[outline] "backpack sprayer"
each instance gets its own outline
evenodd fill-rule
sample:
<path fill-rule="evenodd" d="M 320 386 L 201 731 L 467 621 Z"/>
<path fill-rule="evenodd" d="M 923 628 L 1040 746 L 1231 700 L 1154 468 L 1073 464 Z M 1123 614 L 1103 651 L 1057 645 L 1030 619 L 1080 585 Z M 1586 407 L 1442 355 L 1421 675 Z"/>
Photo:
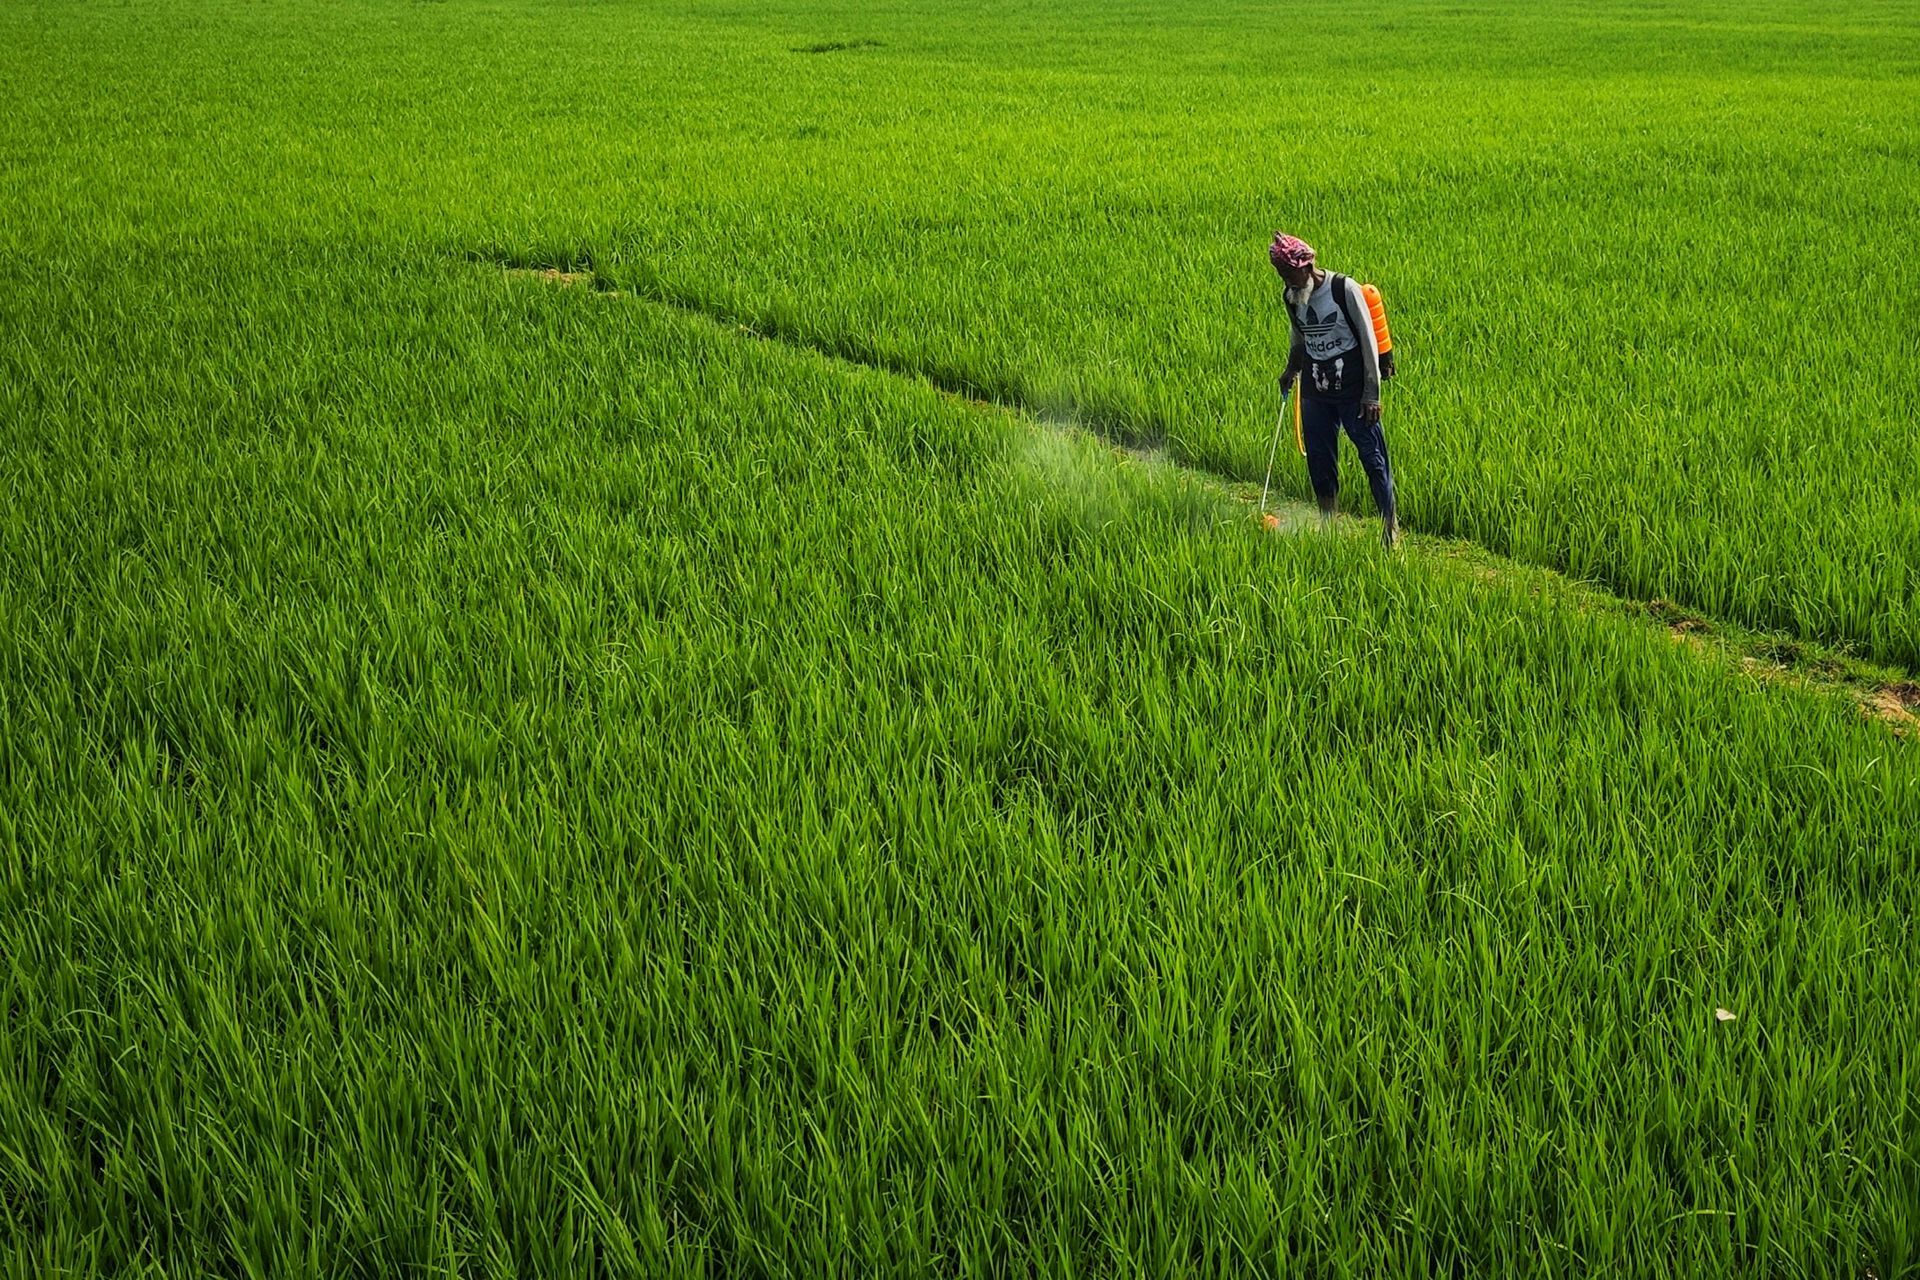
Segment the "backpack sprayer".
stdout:
<path fill-rule="evenodd" d="M 1376 338 L 1380 378 L 1384 381 L 1394 377 L 1394 363 L 1392 353 L 1392 341 L 1386 317 L 1383 296 L 1376 285 L 1363 282 L 1361 289 L 1368 308 L 1370 321 Z"/>
<path fill-rule="evenodd" d="M 1288 399 L 1292 400 L 1294 433 L 1298 451 L 1304 458 L 1305 448 L 1300 398 L 1297 393 L 1289 397 L 1286 378 L 1279 379 L 1280 400 L 1278 416 L 1261 495 L 1259 513 L 1268 528 L 1278 528 L 1278 517 L 1266 515 L 1265 508 L 1278 441 L 1285 421 Z M 1361 290 L 1367 307 L 1378 354 L 1379 376 L 1383 382 L 1394 375 L 1391 337 L 1381 291 L 1372 283 L 1362 283 Z M 1336 274 L 1333 278 L 1333 296 L 1350 328 L 1357 335 L 1360 331 L 1348 309 L 1345 293 L 1345 277 Z"/>

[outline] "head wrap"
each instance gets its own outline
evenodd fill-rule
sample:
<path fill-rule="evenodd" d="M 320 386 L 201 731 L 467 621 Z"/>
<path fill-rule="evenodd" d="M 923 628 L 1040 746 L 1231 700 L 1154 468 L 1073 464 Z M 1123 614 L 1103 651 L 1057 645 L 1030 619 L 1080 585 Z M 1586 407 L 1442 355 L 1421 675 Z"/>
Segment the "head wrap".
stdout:
<path fill-rule="evenodd" d="M 1269 250 L 1270 259 L 1276 269 L 1287 268 L 1299 269 L 1313 264 L 1315 254 L 1312 247 L 1297 237 L 1283 233 L 1276 233 Z"/>

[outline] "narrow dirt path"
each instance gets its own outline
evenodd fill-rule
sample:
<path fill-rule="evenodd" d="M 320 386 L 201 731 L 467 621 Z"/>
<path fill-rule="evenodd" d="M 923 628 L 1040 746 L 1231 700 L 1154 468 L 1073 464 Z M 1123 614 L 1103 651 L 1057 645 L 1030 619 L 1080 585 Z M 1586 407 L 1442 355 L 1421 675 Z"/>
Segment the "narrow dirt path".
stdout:
<path fill-rule="evenodd" d="M 1865 717 L 1887 724 L 1901 739 L 1920 740 L 1920 680 L 1915 674 L 1864 663 L 1842 650 L 1786 633 L 1760 631 L 1705 616 L 1664 600 L 1637 601 L 1547 568 L 1518 562 L 1463 540 L 1408 532 L 1398 554 L 1424 555 L 1486 581 L 1518 582 L 1587 610 L 1629 616 L 1665 629 L 1674 642 L 1739 669 L 1761 682 L 1809 687 L 1852 701 Z M 655 298 L 624 291 L 594 271 L 478 256 L 474 260 L 503 271 L 507 277 L 588 290 L 602 297 L 662 307 L 740 336 L 781 345 L 847 366 L 877 370 L 915 381 L 977 408 L 1008 414 L 1042 429 L 1089 434 L 1129 461 L 1176 468 L 1252 508 L 1259 502 L 1259 487 L 1232 475 L 1175 461 L 1128 429 L 1088 419 L 1060 420 L 965 381 L 758 329 L 739 322 L 722 310 L 680 297 Z M 1288 534 L 1318 527 L 1317 511 L 1303 503 L 1268 498 L 1266 527 Z"/>

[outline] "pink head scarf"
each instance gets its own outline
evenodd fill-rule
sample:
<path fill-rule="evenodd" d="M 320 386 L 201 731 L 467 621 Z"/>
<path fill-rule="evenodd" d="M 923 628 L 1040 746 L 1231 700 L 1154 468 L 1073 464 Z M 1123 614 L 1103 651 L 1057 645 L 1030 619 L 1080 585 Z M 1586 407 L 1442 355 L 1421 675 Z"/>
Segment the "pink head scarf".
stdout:
<path fill-rule="evenodd" d="M 1269 248 L 1269 256 L 1276 270 L 1283 268 L 1300 268 L 1310 266 L 1314 261 L 1315 253 L 1312 247 L 1297 237 L 1283 233 L 1277 233 Z"/>

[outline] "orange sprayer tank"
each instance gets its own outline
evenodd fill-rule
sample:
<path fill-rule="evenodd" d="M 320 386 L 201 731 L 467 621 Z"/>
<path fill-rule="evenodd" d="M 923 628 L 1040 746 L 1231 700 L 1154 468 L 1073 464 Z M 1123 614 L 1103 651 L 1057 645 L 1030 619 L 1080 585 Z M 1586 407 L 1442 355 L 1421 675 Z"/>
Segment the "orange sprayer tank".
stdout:
<path fill-rule="evenodd" d="M 1384 380 L 1394 377 L 1395 367 L 1391 337 L 1386 318 L 1383 298 L 1378 288 L 1371 283 L 1362 285 L 1362 292 L 1369 311 L 1378 354 L 1380 377 Z"/>
<path fill-rule="evenodd" d="M 1382 354 L 1392 351 L 1392 342 L 1385 311 L 1383 298 L 1378 288 L 1371 283 L 1362 285 L 1362 291 L 1369 311 L 1378 351 Z"/>

